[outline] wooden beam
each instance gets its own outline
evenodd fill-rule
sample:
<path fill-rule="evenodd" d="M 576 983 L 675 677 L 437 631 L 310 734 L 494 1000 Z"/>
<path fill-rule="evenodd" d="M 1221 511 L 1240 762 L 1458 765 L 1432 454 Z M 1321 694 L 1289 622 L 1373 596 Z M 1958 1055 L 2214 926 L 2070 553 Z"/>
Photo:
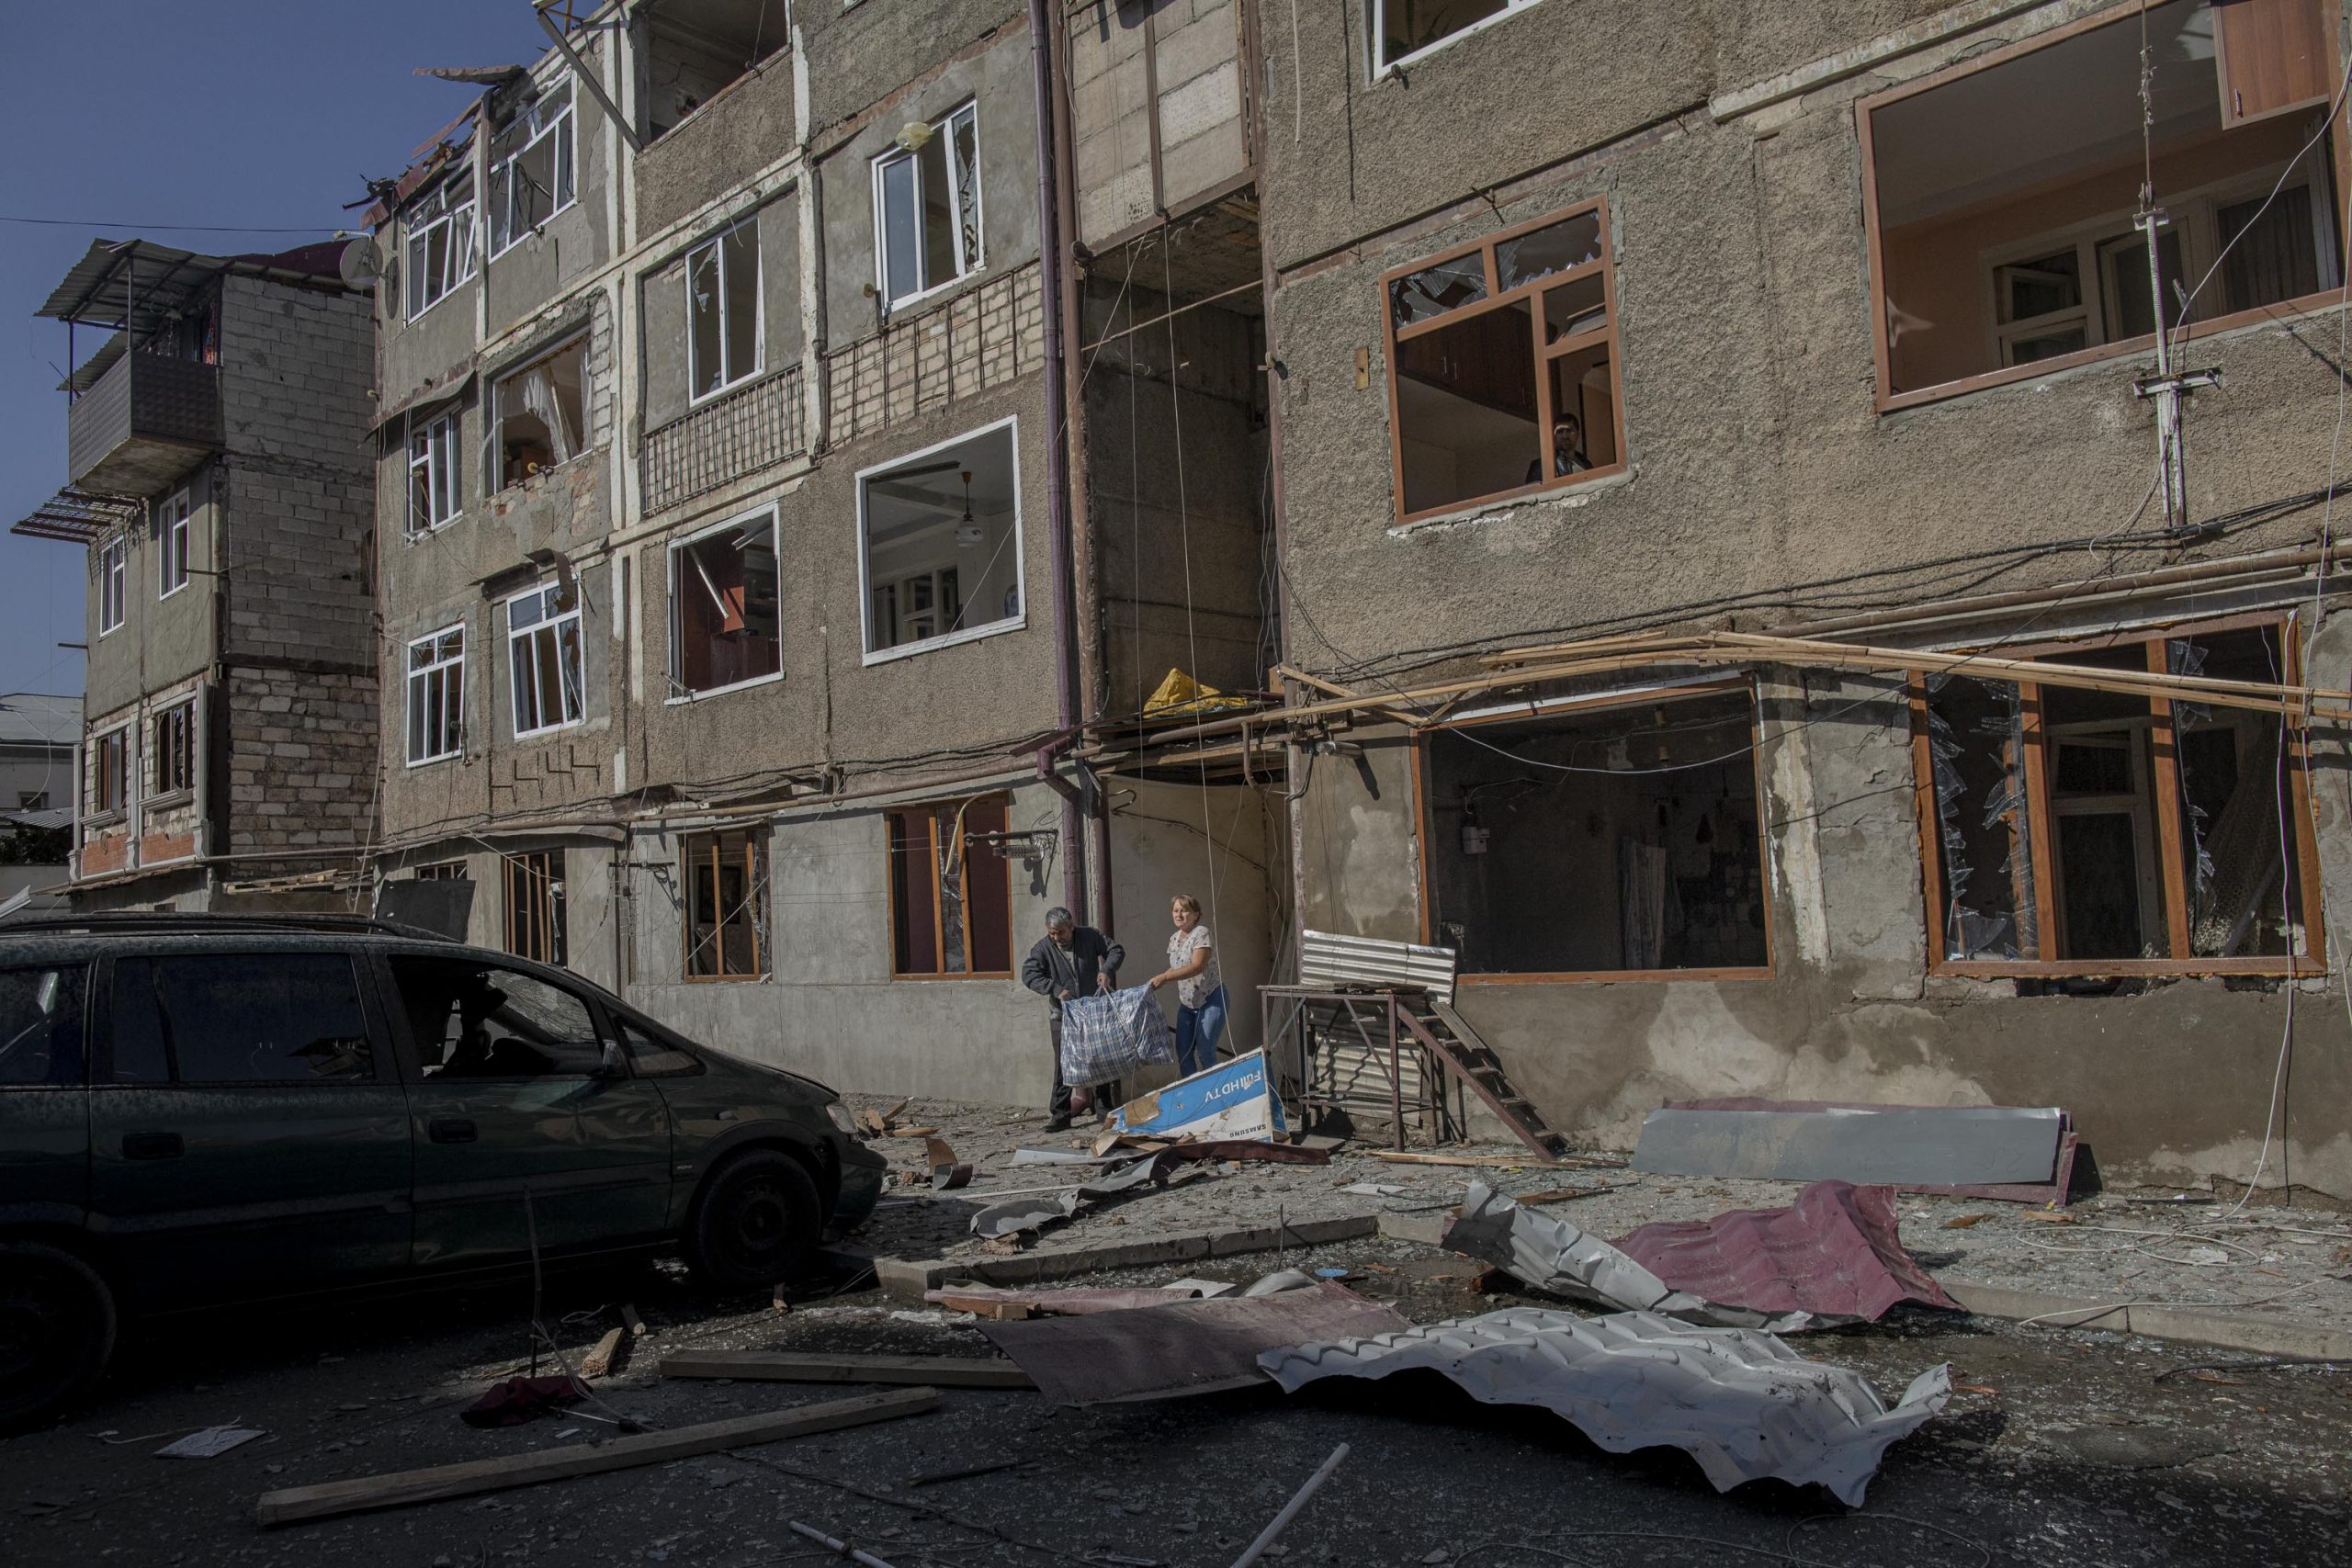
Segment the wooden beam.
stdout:
<path fill-rule="evenodd" d="M 922 1386 L 623 1438 L 598 1445 L 578 1444 L 424 1469 L 343 1480 L 265 1493 L 256 1503 L 256 1522 L 264 1528 L 372 1509 L 416 1504 L 638 1466 L 858 1426 L 932 1410 L 941 1403 L 937 1389 Z"/>
<path fill-rule="evenodd" d="M 713 1378 L 811 1382 L 900 1383 L 973 1388 L 1028 1388 L 1034 1386 L 1029 1376 L 1012 1361 L 998 1358 L 903 1357 L 885 1355 L 738 1350 L 694 1350 L 671 1353 L 662 1359 L 660 1371 L 665 1378 Z"/>

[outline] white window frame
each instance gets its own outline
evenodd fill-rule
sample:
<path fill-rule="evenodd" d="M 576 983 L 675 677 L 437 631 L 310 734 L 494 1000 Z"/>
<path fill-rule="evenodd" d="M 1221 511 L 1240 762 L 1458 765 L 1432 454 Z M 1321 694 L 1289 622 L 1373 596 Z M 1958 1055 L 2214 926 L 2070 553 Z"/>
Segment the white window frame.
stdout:
<path fill-rule="evenodd" d="M 1008 417 L 857 471 L 854 477 L 858 520 L 857 537 L 862 667 L 868 667 L 1025 628 L 1030 602 L 1025 575 L 1025 536 L 1017 415 Z M 1009 431 L 1013 508 L 1012 546 L 1014 555 L 1015 584 L 1021 607 L 1018 615 L 882 649 L 872 649 L 874 584 L 870 575 L 870 552 L 866 498 L 868 481 L 918 462 L 939 452 L 983 438 L 1000 430 Z"/>
<path fill-rule="evenodd" d="M 119 534 L 101 547 L 99 582 L 99 635 L 103 637 L 119 629 L 127 619 L 129 538 L 128 534 Z"/>
<path fill-rule="evenodd" d="M 713 233 L 686 252 L 683 279 L 686 314 L 686 340 L 689 407 L 698 406 L 757 378 L 764 367 L 764 248 L 759 244 L 756 213 Z M 728 237 L 747 229 L 752 231 L 755 269 L 753 288 L 752 364 L 729 379 L 723 362 L 729 339 L 727 310 L 728 288 L 728 251 L 723 243 Z M 697 258 L 707 252 L 712 253 L 718 276 L 716 293 L 719 321 L 720 379 L 706 392 L 695 391 L 701 381 L 695 328 L 694 281 Z"/>
<path fill-rule="evenodd" d="M 579 446 L 568 457 L 541 473 L 563 467 L 595 451 L 594 387 L 588 362 L 589 333 L 578 330 L 542 350 L 518 359 L 486 381 L 486 390 L 481 400 L 483 421 L 481 468 L 486 497 L 522 487 L 527 479 L 505 480 L 503 434 L 507 392 L 530 370 L 549 364 L 577 347 L 581 352 Z"/>
<path fill-rule="evenodd" d="M 1385 0 L 1365 0 L 1368 20 L 1366 37 L 1369 80 L 1376 82 L 1402 68 L 1410 66 L 1467 37 L 1541 4 L 1541 0 L 1507 0 L 1506 8 L 1386 63 L 1380 59 L 1381 39 L 1385 33 Z"/>
<path fill-rule="evenodd" d="M 474 193 L 452 209 L 448 204 L 449 192 L 459 183 L 472 183 L 470 170 L 446 178 L 431 194 L 418 200 L 403 217 L 402 289 L 406 319 L 414 321 L 476 276 L 481 265 L 478 197 Z M 423 257 L 429 254 L 431 231 L 446 224 L 451 229 L 448 254 L 454 275 L 445 278 L 440 291 L 420 303 Z"/>
<path fill-rule="evenodd" d="M 186 784 L 166 787 L 162 773 L 169 759 L 159 748 L 150 760 L 157 770 L 153 795 L 141 796 L 145 804 L 152 805 L 192 798 L 201 772 L 201 751 L 196 695 L 192 694 L 181 699 L 152 708 L 146 716 L 146 733 L 152 744 L 158 725 L 171 713 L 186 710 L 188 742 L 189 778 Z"/>
<path fill-rule="evenodd" d="M 513 738 L 522 739 L 576 727 L 585 721 L 585 638 L 582 605 L 577 602 L 568 610 L 558 609 L 556 602 L 560 591 L 560 581 L 547 581 L 510 596 L 505 602 L 510 712 Z M 518 646 L 534 642 L 542 633 L 555 640 L 559 688 L 555 708 L 558 719 L 527 729 L 523 727 L 523 708 L 514 700 L 522 671 L 528 670 L 537 707 L 544 716 L 548 710 L 545 694 L 537 690 L 538 663 L 535 656 L 527 663 L 518 662 Z M 578 630 L 573 643 L 581 651 L 581 667 L 572 673 L 573 685 L 565 687 L 562 629 L 567 622 Z M 515 606 L 537 600 L 539 614 L 518 630 L 514 623 Z"/>
<path fill-rule="evenodd" d="M 687 704 L 783 680 L 781 600 L 783 584 L 780 508 L 771 503 L 672 540 L 667 547 L 669 594 L 668 613 L 670 649 L 668 706 Z M 779 659 L 777 671 L 724 685 L 698 690 L 688 690 L 682 680 L 684 609 L 680 602 L 682 555 L 695 543 L 722 533 L 737 532 L 763 518 L 767 521 L 775 547 L 779 619 L 778 631 Z"/>
<path fill-rule="evenodd" d="M 545 85 L 527 112 L 534 128 L 530 135 L 508 157 L 491 164 L 485 172 L 484 239 L 493 240 L 492 204 L 504 196 L 506 239 L 488 252 L 487 260 L 495 260 L 578 203 L 579 171 L 576 108 L 580 88 L 571 73 L 565 72 L 558 81 Z M 518 228 L 515 224 L 512 167 L 541 141 L 560 134 L 565 139 L 556 149 L 552 158 L 558 190 L 549 192 L 552 199 L 562 188 L 561 171 L 568 163 L 571 173 L 571 190 L 563 199 L 555 202 L 539 224 Z M 548 123 L 540 124 L 540 111 L 550 93 L 568 86 L 571 96 Z M 502 187 L 501 175 L 509 175 Z"/>
<path fill-rule="evenodd" d="M 422 457 L 417 448 L 418 415 L 409 414 L 404 430 L 408 485 L 405 491 L 404 533 L 411 538 L 422 537 L 462 517 L 461 408 L 452 407 L 449 412 L 423 422 L 425 442 Z M 414 506 L 416 474 L 420 468 L 426 469 L 428 506 L 436 511 L 446 502 L 446 514 L 426 517 L 420 527 Z"/>
<path fill-rule="evenodd" d="M 2107 290 L 2099 247 L 2119 238 L 2138 236 L 2132 209 L 2119 209 L 1981 253 L 1978 269 L 1983 283 L 1989 352 L 1998 369 L 2020 368 L 2007 363 L 2008 342 L 2081 321 L 2086 329 L 2086 351 L 2132 340 L 2109 337 L 2107 329 Z M 2192 288 L 2206 278 L 2221 251 L 2217 214 L 2222 208 L 2302 186 L 2308 191 L 2314 216 L 2313 247 L 2321 292 L 2339 289 L 2342 276 L 2332 272 L 2326 254 L 2328 234 L 2319 226 L 2331 220 L 2324 168 L 2312 167 L 2300 179 L 2278 184 L 2284 164 L 2273 164 L 2166 197 L 2163 205 L 2171 220 L 2166 231 L 2179 236 L 2182 282 Z M 2071 247 L 2075 251 L 2083 294 L 2078 306 L 2030 319 L 2004 322 L 1997 274 L 1999 268 L 2046 256 Z M 2188 324 L 2223 315 L 2217 272 L 2207 284 L 2203 313 Z M 2167 300 L 2162 320 L 2170 321 L 2178 302 Z"/>
<path fill-rule="evenodd" d="M 463 752 L 465 683 L 465 624 L 461 622 L 443 626 L 408 642 L 404 650 L 402 696 L 404 706 L 404 751 L 407 767 L 413 768 L 459 757 Z M 435 685 L 438 684 L 438 706 L 447 748 L 437 751 L 419 753 L 421 738 L 414 723 L 418 712 L 411 693 L 420 682 L 425 686 L 427 706 L 435 705 Z M 421 668 L 414 663 L 416 649 L 432 649 L 432 660 Z M 444 657 L 437 644 L 454 635 L 456 641 L 455 654 Z M 454 691 L 450 672 L 455 671 Z"/>
<path fill-rule="evenodd" d="M 954 229 L 958 271 L 944 280 L 930 278 L 920 233 L 916 236 L 915 259 L 926 274 L 922 287 L 894 299 L 888 291 L 888 218 L 885 192 L 885 171 L 903 162 L 913 165 L 916 210 L 922 210 L 922 165 L 918 153 L 895 145 L 873 160 L 870 179 L 875 224 L 875 288 L 888 310 L 899 310 L 985 271 L 985 180 L 978 176 L 979 141 L 976 99 L 969 99 L 929 125 L 934 137 L 945 141 L 944 161 L 951 181 L 950 213 L 960 213 L 962 191 L 958 186 L 953 138 L 957 121 L 970 120 L 975 154 L 973 254 L 965 255 L 961 222 Z"/>
<path fill-rule="evenodd" d="M 159 535 L 158 600 L 167 599 L 187 587 L 190 579 L 189 552 L 191 524 L 191 499 L 189 491 L 184 488 L 167 499 L 162 505 L 163 527 Z"/>

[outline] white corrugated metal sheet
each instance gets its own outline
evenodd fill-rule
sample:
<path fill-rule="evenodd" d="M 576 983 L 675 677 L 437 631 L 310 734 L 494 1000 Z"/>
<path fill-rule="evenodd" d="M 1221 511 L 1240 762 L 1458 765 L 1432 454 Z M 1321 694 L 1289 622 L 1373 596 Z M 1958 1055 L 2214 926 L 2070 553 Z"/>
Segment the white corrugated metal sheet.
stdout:
<path fill-rule="evenodd" d="M 1306 931 L 1300 946 L 1299 985 L 1309 987 L 1334 987 L 1350 985 L 1424 989 L 1450 1005 L 1454 993 L 1455 956 L 1453 950 L 1396 941 Z"/>

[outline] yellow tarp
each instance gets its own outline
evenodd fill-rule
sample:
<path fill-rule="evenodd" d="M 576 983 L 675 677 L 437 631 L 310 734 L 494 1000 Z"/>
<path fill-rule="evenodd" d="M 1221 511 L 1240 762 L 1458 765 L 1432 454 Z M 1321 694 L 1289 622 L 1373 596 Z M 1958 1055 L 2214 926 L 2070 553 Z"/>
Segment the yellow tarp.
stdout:
<path fill-rule="evenodd" d="M 1199 682 L 1179 669 L 1171 669 L 1144 705 L 1143 713 L 1148 717 L 1170 717 L 1209 713 L 1252 706 L 1251 699 L 1224 694 L 1215 688 Z"/>

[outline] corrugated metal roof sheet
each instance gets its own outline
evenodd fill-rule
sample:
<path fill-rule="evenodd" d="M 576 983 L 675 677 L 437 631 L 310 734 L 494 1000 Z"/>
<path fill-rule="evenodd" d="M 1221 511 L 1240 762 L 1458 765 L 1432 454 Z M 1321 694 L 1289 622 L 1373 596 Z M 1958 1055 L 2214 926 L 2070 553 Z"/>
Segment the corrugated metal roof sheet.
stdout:
<path fill-rule="evenodd" d="M 96 238 L 35 312 L 39 316 L 118 331 L 130 330 L 141 339 L 183 315 L 202 288 L 230 271 L 298 283 L 345 288 L 338 270 L 341 242 L 323 241 L 273 254 L 222 256 L 195 253 L 142 240 L 113 241 Z"/>
<path fill-rule="evenodd" d="M 1349 985 L 1423 989 L 1450 1004 L 1453 995 L 1456 956 L 1453 950 L 1396 941 L 1308 931 L 1301 938 L 1298 983 L 1304 987 L 1335 987 Z"/>
<path fill-rule="evenodd" d="M 1438 1371 L 1482 1403 L 1548 1408 L 1612 1453 L 1667 1444 L 1690 1452 L 1719 1492 L 1761 1477 L 1823 1486 L 1848 1506 L 1859 1506 L 1887 1447 L 1928 1421 L 1950 1398 L 1950 1366 L 1940 1365 L 1917 1377 L 1892 1407 L 1858 1371 L 1806 1360 L 1772 1335 L 1746 1330 L 1694 1328 L 1649 1313 L 1626 1313 L 1589 1319 L 1560 1311 L 1522 1307 L 1396 1333 L 1268 1351 L 1257 1363 L 1288 1392 L 1331 1376 L 1377 1379 L 1414 1369 Z M 1101 1324 L 1125 1315 L 1153 1315 L 1182 1309 L 1161 1308 L 1066 1322 Z"/>
<path fill-rule="evenodd" d="M 1875 1319 L 1904 1300 L 1958 1310 L 1958 1303 L 1910 1258 L 1900 1243 L 1894 1188 L 1826 1180 L 1807 1186 L 1788 1209 L 1731 1212 L 1702 1222 L 1661 1222 L 1642 1226 L 1616 1244 L 1623 1252 L 1669 1285 L 1715 1302 L 1767 1312 L 1804 1312 L 1818 1317 Z"/>
<path fill-rule="evenodd" d="M 0 696 L 0 744 L 44 744 L 70 750 L 78 743 L 82 721 L 82 699 L 76 696 L 34 694 L 9 694 Z"/>

